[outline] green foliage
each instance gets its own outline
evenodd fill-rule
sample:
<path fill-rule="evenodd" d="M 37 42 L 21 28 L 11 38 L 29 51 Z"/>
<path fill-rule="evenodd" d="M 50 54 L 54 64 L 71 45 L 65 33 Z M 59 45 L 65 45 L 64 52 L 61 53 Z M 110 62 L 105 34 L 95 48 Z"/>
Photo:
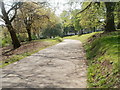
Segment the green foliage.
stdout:
<path fill-rule="evenodd" d="M 12 41 L 10 36 L 8 32 L 7 34 L 5 30 L 5 35 L 3 32 L 2 34 L 2 38 L 1 36 L 2 40 L 2 47 L 7 46 L 12 44 Z"/>
<path fill-rule="evenodd" d="M 77 18 L 79 18 L 79 22 L 81 27 L 87 30 L 87 29 L 91 31 L 96 31 L 94 30 L 104 28 L 103 25 L 104 25 L 105 13 L 105 8 L 104 10 L 105 7 L 103 3 L 99 4 L 101 5 L 99 7 L 98 4 L 92 3 L 90 7 L 83 12 L 77 15 Z M 82 6 L 83 10 L 87 5 L 89 5 L 90 2 L 83 2 Z"/>
<path fill-rule="evenodd" d="M 37 40 L 39 38 L 35 35 L 32 35 L 32 40 Z"/>
<path fill-rule="evenodd" d="M 1 43 L 2 47 L 7 46 L 13 44 L 11 42 L 11 38 L 8 32 L 7 33 L 7 28 L 2 26 L 0 26 L 0 33 Z"/>
<path fill-rule="evenodd" d="M 9 37 L 4 38 L 3 36 L 2 41 L 2 47 L 7 46 L 13 44 L 11 42 L 11 38 Z"/>
<path fill-rule="evenodd" d="M 73 33 L 77 32 L 75 30 L 75 25 L 74 24 L 75 20 L 72 16 L 70 12 L 64 11 L 63 12 L 60 17 L 61 17 L 63 25 L 63 29 L 64 27 L 63 31 L 63 35 L 66 35 L 71 32 Z"/>
<path fill-rule="evenodd" d="M 78 31 L 83 28 L 81 26 L 80 23 L 80 17 L 75 15 L 79 12 L 79 9 L 76 9 L 72 11 L 71 14 L 72 17 L 71 20 L 76 31 Z"/>
<path fill-rule="evenodd" d="M 62 36 L 62 28 L 61 24 L 56 24 L 55 26 L 51 28 L 49 27 L 45 29 L 42 33 L 42 36 L 46 38 L 53 38 L 51 37 L 55 38 L 57 36 Z"/>
<path fill-rule="evenodd" d="M 56 40 L 59 42 L 62 42 L 64 40 L 60 37 L 57 37 L 53 39 Z"/>
<path fill-rule="evenodd" d="M 24 42 L 28 41 L 27 33 L 20 33 L 18 34 L 17 35 L 17 36 L 20 42 Z"/>
<path fill-rule="evenodd" d="M 114 11 L 115 19 L 115 23 L 117 27 L 117 29 L 120 29 L 120 2 L 116 2 L 115 13 Z"/>

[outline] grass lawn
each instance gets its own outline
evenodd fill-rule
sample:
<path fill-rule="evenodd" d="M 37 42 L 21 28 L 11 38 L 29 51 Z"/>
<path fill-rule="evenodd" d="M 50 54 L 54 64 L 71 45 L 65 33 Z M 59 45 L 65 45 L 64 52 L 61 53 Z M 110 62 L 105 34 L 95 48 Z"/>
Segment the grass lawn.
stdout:
<path fill-rule="evenodd" d="M 120 61 L 118 61 L 118 57 L 120 54 L 119 49 L 118 51 L 119 43 L 118 38 L 120 38 L 120 31 L 115 31 L 117 32 L 106 33 L 108 34 L 102 34 L 99 36 L 95 36 L 98 33 L 83 34 L 85 35 L 77 36 L 65 37 L 65 39 L 74 39 L 79 40 L 84 43 L 84 47 L 86 51 L 86 55 L 88 62 L 88 81 L 88 87 L 105 88 L 120 88 Z M 94 37 L 93 36 L 94 34 Z"/>

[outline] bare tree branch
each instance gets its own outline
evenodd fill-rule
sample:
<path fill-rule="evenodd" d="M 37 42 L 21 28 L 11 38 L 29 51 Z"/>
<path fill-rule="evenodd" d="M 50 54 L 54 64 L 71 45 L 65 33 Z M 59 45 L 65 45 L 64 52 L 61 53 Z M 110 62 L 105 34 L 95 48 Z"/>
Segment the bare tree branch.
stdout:
<path fill-rule="evenodd" d="M 14 9 L 15 12 L 13 16 L 10 20 L 11 23 L 14 19 L 17 13 L 17 9 L 19 9 L 22 4 L 23 3 L 20 2 L 16 3 L 13 7 L 13 8 L 9 9 L 10 11 L 6 13 L 10 14 L 8 13 L 13 9 Z"/>
<path fill-rule="evenodd" d="M 0 22 L 4 22 L 4 20 L 0 18 Z"/>
<path fill-rule="evenodd" d="M 11 10 L 15 9 L 20 3 L 19 1 L 18 3 L 17 3 L 13 6 L 7 11 L 7 14 L 9 14 Z"/>
<path fill-rule="evenodd" d="M 0 15 L 0 18 L 3 19 L 4 19 L 2 15 Z"/>
<path fill-rule="evenodd" d="M 46 15 L 41 15 L 40 18 L 45 17 L 48 19 L 50 18 Z"/>
<path fill-rule="evenodd" d="M 11 23 L 13 21 L 17 13 L 17 9 L 15 9 L 15 12 L 13 16 L 10 21 Z"/>
<path fill-rule="evenodd" d="M 83 12 L 91 6 L 92 2 L 90 2 L 89 5 L 88 5 L 82 10 L 75 15 L 77 15 Z"/>
<path fill-rule="evenodd" d="M 0 5 L 1 11 L 3 18 L 2 17 L 3 20 L 8 19 L 8 17 L 5 9 L 4 2 L 1 2 L 0 0 L 0 3 L 1 7 Z"/>

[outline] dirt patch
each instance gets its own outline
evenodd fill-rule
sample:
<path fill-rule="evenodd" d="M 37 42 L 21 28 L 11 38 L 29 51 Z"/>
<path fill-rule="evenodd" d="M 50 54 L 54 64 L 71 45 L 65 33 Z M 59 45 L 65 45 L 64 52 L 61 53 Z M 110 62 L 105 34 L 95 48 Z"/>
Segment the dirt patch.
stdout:
<path fill-rule="evenodd" d="M 48 42 L 50 43 L 47 42 L 39 41 L 31 41 L 33 42 L 23 43 L 22 44 L 19 48 L 15 49 L 12 48 L 12 46 L 8 46 L 6 47 L 0 48 L 0 52 L 2 52 L 2 57 L 1 58 L 3 59 L 0 59 L 1 60 L 3 61 L 10 58 L 14 55 L 17 55 L 28 52 L 31 52 L 31 50 L 34 51 L 40 49 L 38 48 L 43 48 L 48 46 L 52 43 Z"/>
<path fill-rule="evenodd" d="M 88 39 L 88 43 L 91 43 L 92 42 L 97 38 L 101 37 L 103 34 L 104 33 L 98 33 L 94 35 Z"/>
<path fill-rule="evenodd" d="M 110 72 L 108 73 L 112 72 L 112 67 L 113 69 L 112 63 L 109 62 L 111 61 L 106 60 L 104 61 L 101 63 L 100 63 L 102 74 L 103 75 L 105 75 L 105 73 Z"/>

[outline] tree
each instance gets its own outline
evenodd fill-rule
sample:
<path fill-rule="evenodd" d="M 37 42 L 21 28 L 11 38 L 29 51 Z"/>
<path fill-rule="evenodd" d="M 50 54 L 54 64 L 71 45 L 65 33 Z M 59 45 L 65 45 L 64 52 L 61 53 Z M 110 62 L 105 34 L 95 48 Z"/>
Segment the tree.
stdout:
<path fill-rule="evenodd" d="M 75 15 L 79 12 L 79 9 L 76 9 L 72 11 L 71 14 L 72 17 L 71 20 L 73 24 L 75 32 L 79 32 L 79 34 L 83 34 L 82 25 L 80 24 L 81 18 L 78 14 L 78 16 Z"/>
<path fill-rule="evenodd" d="M 63 33 L 65 35 L 67 35 L 71 32 L 76 33 L 74 29 L 73 23 L 73 19 L 71 13 L 72 12 L 63 11 L 60 16 L 62 20 L 64 30 Z"/>
<path fill-rule="evenodd" d="M 11 37 L 13 46 L 14 48 L 15 49 L 21 46 L 19 41 L 16 35 L 15 29 L 14 29 L 12 25 L 12 21 L 14 20 L 17 13 L 17 9 L 21 6 L 22 3 L 21 2 L 17 2 L 13 3 L 14 4 L 10 6 L 12 7 L 7 11 L 6 11 L 4 2 L 0 1 L 0 6 L 2 15 L 0 15 L 0 17 L 4 20 L 6 27 L 7 27 Z M 14 11 L 14 14 L 11 15 L 10 12 L 13 11 Z"/>
<path fill-rule="evenodd" d="M 120 29 L 120 2 L 118 2 L 117 1 L 115 10 L 116 12 L 116 17 L 115 21 L 117 22 L 117 29 Z"/>
<path fill-rule="evenodd" d="M 22 16 L 21 18 L 23 21 L 25 25 L 28 34 L 28 39 L 30 41 L 32 40 L 32 37 L 31 37 L 31 27 L 32 27 L 32 24 L 34 20 L 33 18 L 34 15 L 33 14 L 34 14 L 35 7 L 33 3 L 30 2 L 24 2 L 24 4 L 22 5 L 22 7 L 20 8 L 20 11 Z M 32 5 L 31 5 L 32 4 Z M 33 5 L 33 6 L 32 6 Z"/>
<path fill-rule="evenodd" d="M 106 21 L 105 19 L 106 23 L 105 28 L 105 32 L 108 32 L 115 31 L 115 27 L 114 18 L 114 11 L 116 3 L 114 2 L 104 2 L 104 3 L 106 10 Z M 93 4 L 94 3 L 95 3 L 99 6 L 100 6 L 101 3 L 99 2 L 90 2 L 86 7 L 79 12 L 78 11 L 77 15 L 81 13 L 86 12 L 86 10 L 90 8 Z M 99 7 L 99 8 L 100 8 L 101 7 Z"/>
<path fill-rule="evenodd" d="M 42 34 L 44 38 L 55 38 L 57 36 L 62 36 L 62 27 L 60 23 L 58 25 L 57 23 L 54 27 L 50 28 L 50 26 L 43 31 Z"/>
<path fill-rule="evenodd" d="M 115 29 L 114 16 L 115 3 L 116 4 L 115 2 L 105 2 L 106 10 L 106 22 L 105 31 L 108 32 L 115 31 L 117 29 Z"/>
<path fill-rule="evenodd" d="M 32 33 L 31 33 L 33 26 L 32 28 L 33 24 L 35 25 L 34 27 L 36 27 L 37 22 L 36 24 L 34 22 L 37 20 L 37 21 L 40 20 L 42 19 L 40 18 L 45 18 L 49 19 L 48 15 L 46 15 L 44 14 L 43 10 L 44 12 L 45 10 L 44 11 L 43 8 L 45 6 L 41 6 L 40 4 L 42 4 L 44 3 L 40 3 L 39 2 L 39 6 L 37 3 L 31 2 L 24 2 L 24 3 L 20 9 L 20 11 L 19 15 L 22 15 L 20 17 L 23 21 L 25 25 L 28 35 L 28 40 L 31 41 L 32 39 Z M 42 11 L 41 11 L 42 8 L 43 11 Z M 43 14 L 41 14 L 42 12 Z"/>
<path fill-rule="evenodd" d="M 45 27 L 42 31 L 42 36 L 45 38 L 55 38 L 57 36 L 61 36 L 62 34 L 62 26 L 61 21 L 59 17 L 55 15 L 54 11 L 53 11 L 49 9 L 48 8 L 48 12 L 47 10 L 49 16 L 49 20 L 48 20 L 46 28 Z"/>

